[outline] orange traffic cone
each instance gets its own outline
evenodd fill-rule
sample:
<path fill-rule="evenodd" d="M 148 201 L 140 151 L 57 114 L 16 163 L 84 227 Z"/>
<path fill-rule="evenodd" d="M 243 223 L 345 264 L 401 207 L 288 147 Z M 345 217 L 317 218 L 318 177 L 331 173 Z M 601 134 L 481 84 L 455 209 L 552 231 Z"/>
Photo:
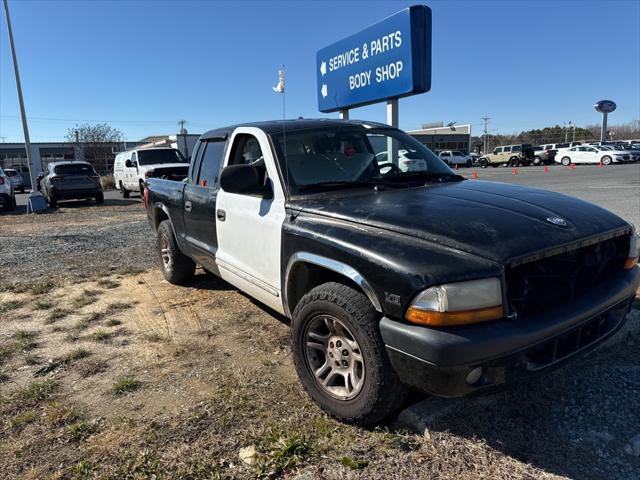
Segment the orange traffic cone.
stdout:
<path fill-rule="evenodd" d="M 478 178 L 478 174 L 475 170 L 472 175 L 472 179 L 476 179 Z"/>
<path fill-rule="evenodd" d="M 548 166 L 545 165 L 543 170 L 545 174 L 549 172 Z"/>
<path fill-rule="evenodd" d="M 518 175 L 518 171 L 517 167 L 514 167 L 513 171 L 513 175 Z"/>

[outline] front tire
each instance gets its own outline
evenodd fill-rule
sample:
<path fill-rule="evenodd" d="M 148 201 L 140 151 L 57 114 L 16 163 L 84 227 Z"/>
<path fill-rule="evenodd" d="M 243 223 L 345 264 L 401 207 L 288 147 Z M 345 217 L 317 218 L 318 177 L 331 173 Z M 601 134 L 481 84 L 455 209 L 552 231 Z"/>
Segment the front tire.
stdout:
<path fill-rule="evenodd" d="M 160 268 L 166 280 L 173 284 L 181 284 L 192 278 L 195 272 L 196 266 L 195 262 L 180 251 L 176 242 L 171 223 L 167 220 L 163 220 L 158 227 L 156 247 L 160 262 Z"/>
<path fill-rule="evenodd" d="M 120 182 L 120 191 L 122 198 L 126 198 L 125 199 L 129 198 L 130 194 L 129 190 L 127 190 L 124 186 L 122 182 Z"/>
<path fill-rule="evenodd" d="M 569 166 L 571 164 L 571 160 L 570 157 L 566 157 L 566 156 L 561 159 L 561 164 L 564 166 Z"/>
<path fill-rule="evenodd" d="M 489 167 L 487 166 L 489 165 L 487 160 L 483 158 L 479 160 L 479 166 L 484 169 L 485 168 Z"/>
<path fill-rule="evenodd" d="M 95 200 L 97 204 L 103 204 L 104 202 L 104 193 L 102 192 L 100 192 L 96 195 Z"/>
<path fill-rule="evenodd" d="M 601 161 L 603 165 L 610 165 L 612 162 L 612 158 L 609 156 L 606 156 L 602 157 Z"/>
<path fill-rule="evenodd" d="M 350 287 L 339 283 L 329 282 L 316 287 L 302 297 L 293 314 L 291 337 L 294 364 L 302 384 L 309 395 L 323 410 L 344 421 L 364 425 L 379 422 L 395 411 L 406 397 L 407 389 L 400 381 L 389 360 L 379 330 L 379 316 L 366 296 Z"/>
<path fill-rule="evenodd" d="M 472 162 L 469 158 L 469 160 L 467 160 L 465 165 L 466 165 L 467 168 L 471 168 L 472 166 Z"/>
<path fill-rule="evenodd" d="M 533 160 L 533 164 L 534 166 L 538 166 L 542 164 L 542 160 L 541 157 L 537 156 L 535 156 Z"/>

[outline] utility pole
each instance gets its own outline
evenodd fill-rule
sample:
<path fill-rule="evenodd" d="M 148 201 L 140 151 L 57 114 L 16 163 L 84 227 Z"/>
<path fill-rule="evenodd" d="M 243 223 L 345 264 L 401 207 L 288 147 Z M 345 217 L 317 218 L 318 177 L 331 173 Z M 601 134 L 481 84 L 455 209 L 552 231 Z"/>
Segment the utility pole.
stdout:
<path fill-rule="evenodd" d="M 4 7 L 10 44 L 18 96 L 21 113 L 25 142 L 25 146 L 31 184 L 31 192 L 28 201 L 28 211 L 39 212 L 46 210 L 47 206 L 43 196 L 37 189 L 37 180 L 32 159 L 31 144 L 28 129 L 19 72 L 16 53 L 11 24 L 8 4 L 7 0 L 4 0 Z"/>
<path fill-rule="evenodd" d="M 178 121 L 178 125 L 180 125 L 180 135 L 182 135 L 184 144 L 184 152 L 185 156 L 188 160 L 189 154 L 187 140 L 187 131 L 185 127 L 186 121 L 187 120 L 182 119 Z"/>
<path fill-rule="evenodd" d="M 484 123 L 484 135 L 483 137 L 484 141 L 483 150 L 483 154 L 487 154 L 488 142 L 488 136 L 487 138 L 488 132 L 488 128 L 487 128 L 490 117 L 482 117 L 482 119 Z"/>

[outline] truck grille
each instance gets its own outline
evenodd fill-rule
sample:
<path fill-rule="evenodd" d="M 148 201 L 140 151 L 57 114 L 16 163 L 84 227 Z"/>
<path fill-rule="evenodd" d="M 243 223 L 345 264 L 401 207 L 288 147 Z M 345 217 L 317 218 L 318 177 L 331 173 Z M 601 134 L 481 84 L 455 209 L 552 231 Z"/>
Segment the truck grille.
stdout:
<path fill-rule="evenodd" d="M 629 252 L 629 235 L 623 235 L 546 258 L 508 268 L 506 274 L 507 299 L 510 313 L 514 313 L 521 318 L 551 310 L 558 306 L 572 301 L 592 291 L 617 272 L 621 272 Z"/>

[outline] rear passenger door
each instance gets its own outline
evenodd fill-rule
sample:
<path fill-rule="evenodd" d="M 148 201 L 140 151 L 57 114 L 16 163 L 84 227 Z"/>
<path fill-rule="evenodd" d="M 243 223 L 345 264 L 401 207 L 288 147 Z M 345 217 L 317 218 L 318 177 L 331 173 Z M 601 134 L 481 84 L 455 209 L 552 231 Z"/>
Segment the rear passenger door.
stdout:
<path fill-rule="evenodd" d="M 183 201 L 183 215 L 185 238 L 191 248 L 193 256 L 197 261 L 210 270 L 216 271 L 215 257 L 218 247 L 216 227 L 216 205 L 219 189 L 219 175 L 226 147 L 226 139 L 213 139 L 201 141 L 194 155 L 193 171 L 184 188 Z"/>

